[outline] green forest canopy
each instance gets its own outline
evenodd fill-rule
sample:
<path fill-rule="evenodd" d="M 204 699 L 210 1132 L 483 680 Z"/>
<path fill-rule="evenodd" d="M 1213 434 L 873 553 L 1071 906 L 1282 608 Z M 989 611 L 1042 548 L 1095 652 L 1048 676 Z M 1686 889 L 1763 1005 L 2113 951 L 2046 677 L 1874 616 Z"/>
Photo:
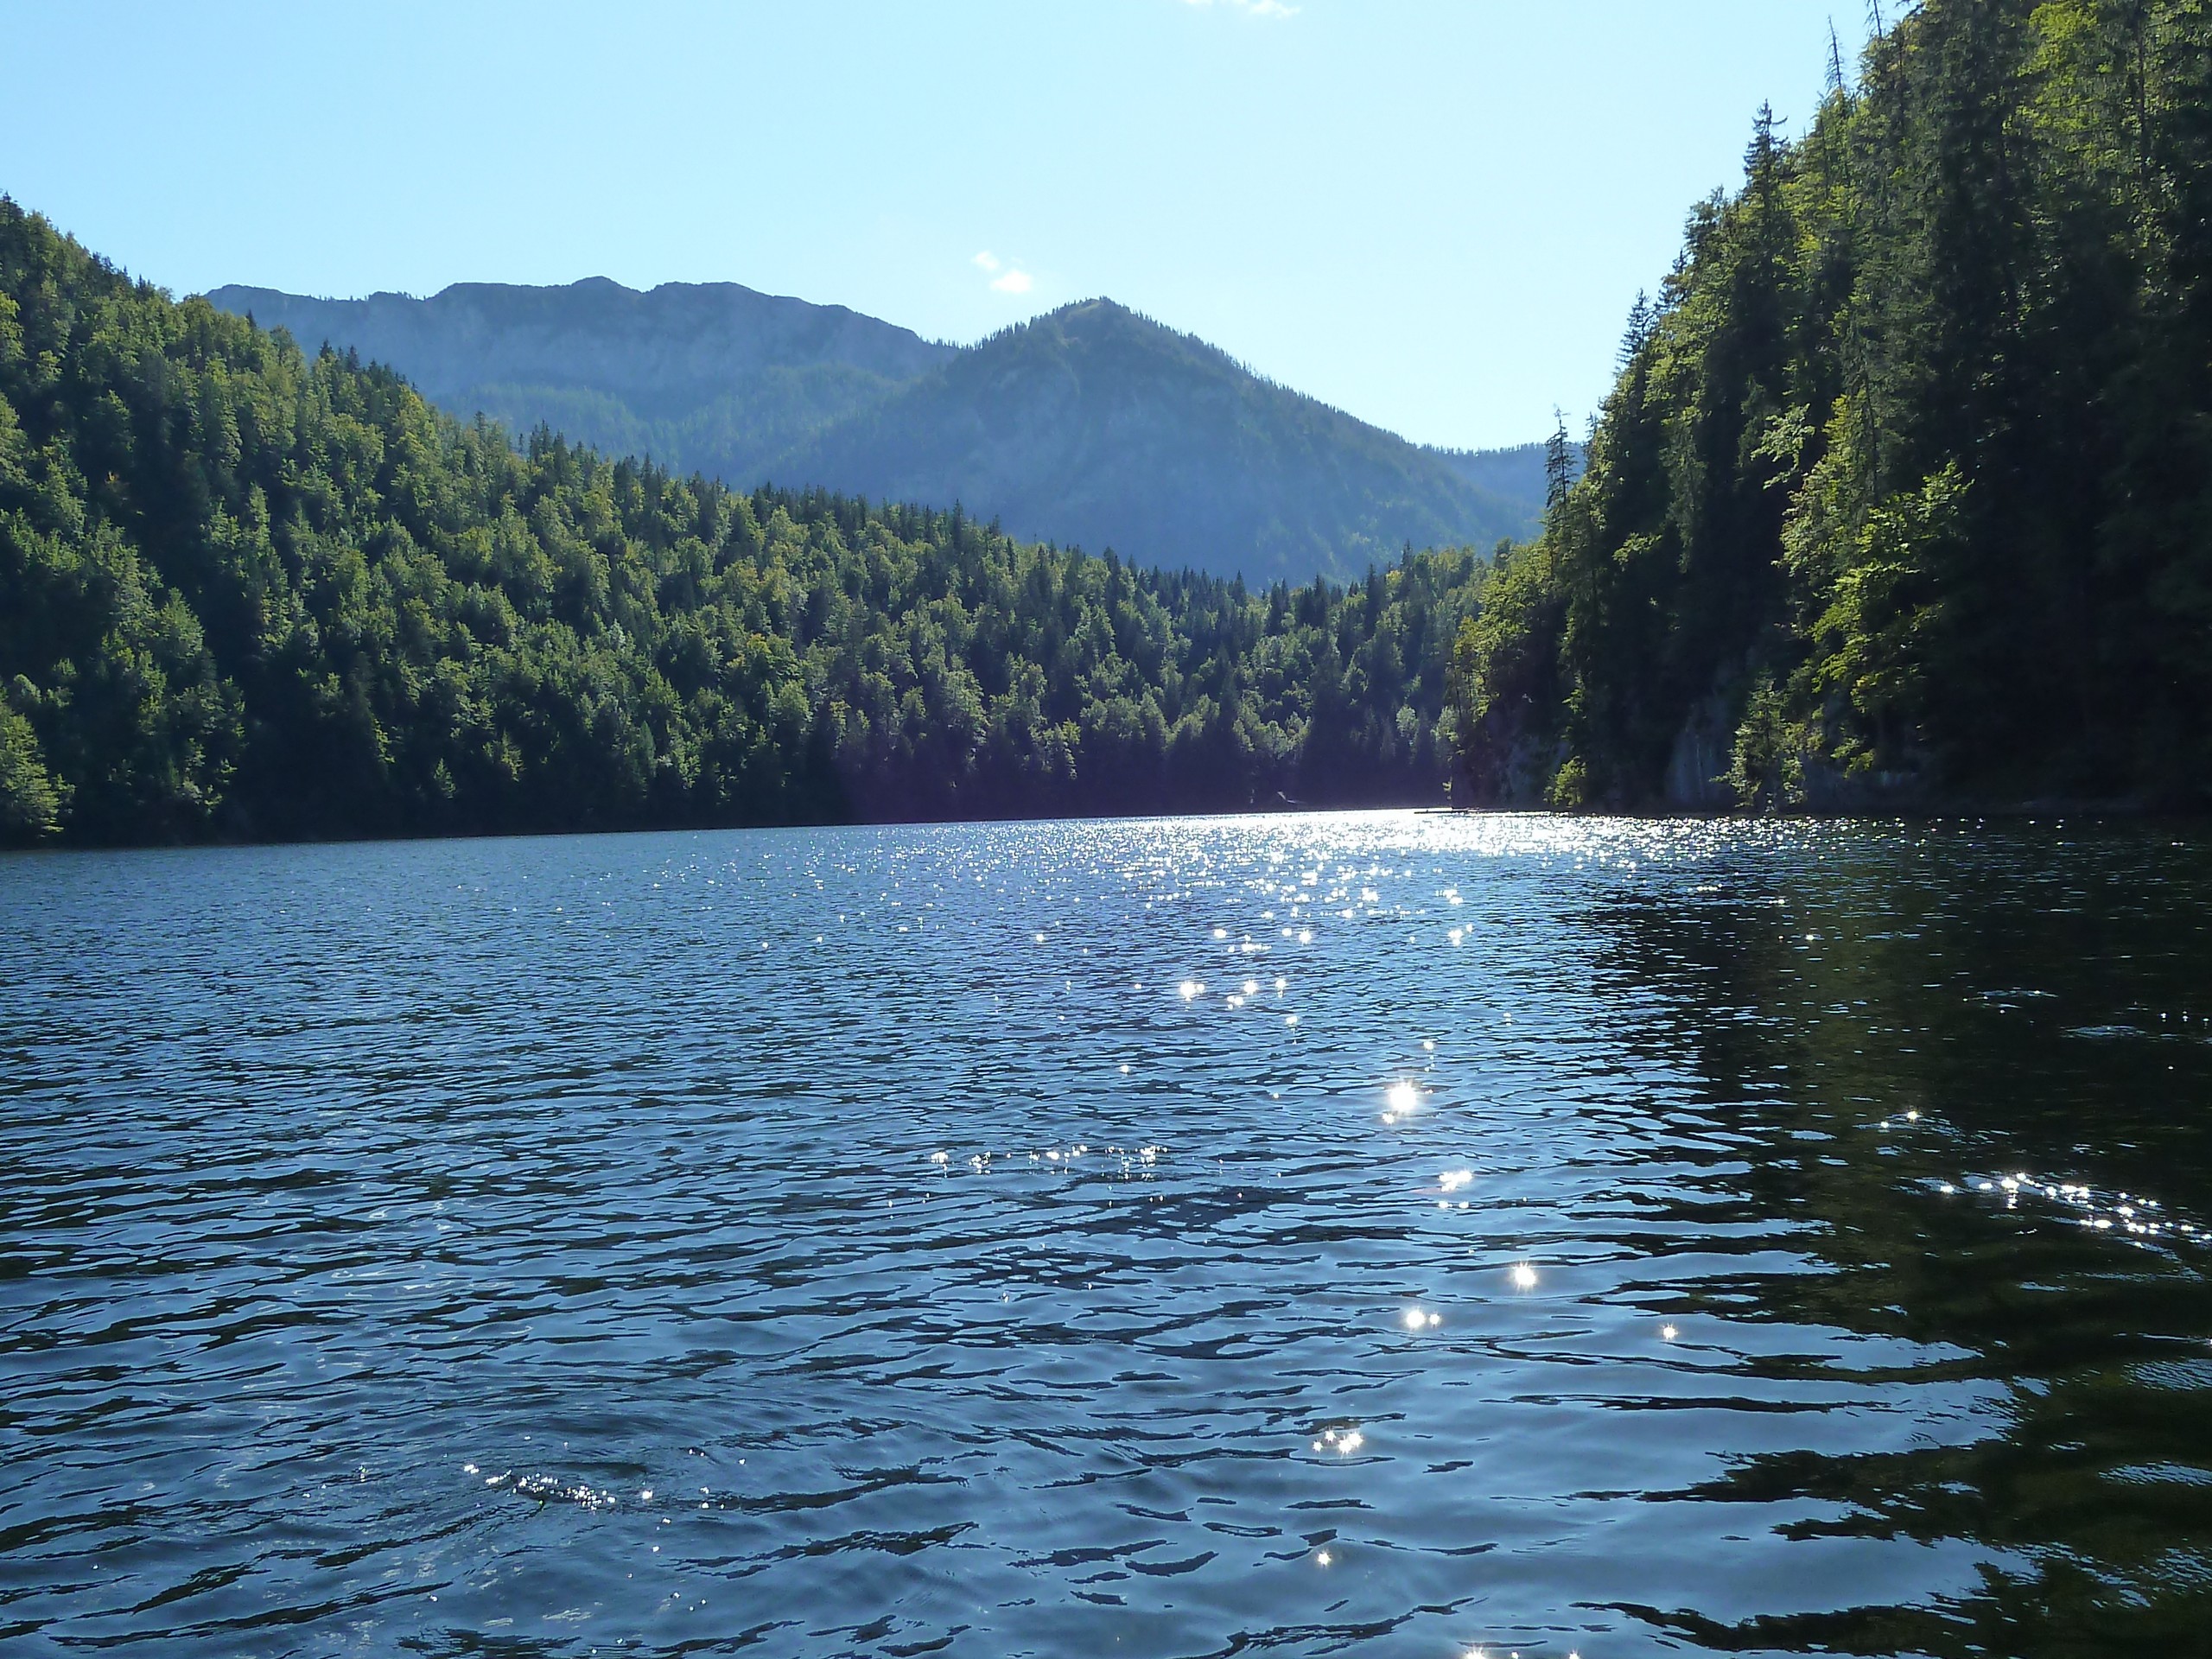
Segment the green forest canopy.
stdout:
<path fill-rule="evenodd" d="M 2212 10 L 2202 0 L 1928 0 L 1871 43 L 1855 86 L 1840 72 L 1811 130 L 1793 143 L 1762 118 L 1739 194 L 1700 203 L 1656 307 L 1638 306 L 1580 480 L 1556 500 L 1540 539 L 1510 556 L 1457 646 L 1455 707 L 1479 799 L 1603 806 L 2111 799 L 2202 806 L 2212 774 Z"/>
<path fill-rule="evenodd" d="M 1438 736 L 1450 647 L 1485 568 L 1469 550 L 1414 554 L 1353 585 L 1267 589 L 1016 542 L 963 515 L 813 494 L 737 493 L 537 435 L 521 454 L 491 424 L 456 425 L 391 372 L 327 353 L 308 360 L 287 337 L 130 280 L 4 197 L 0 205 L 0 839 L 111 842 L 749 823 L 886 817 L 1156 811 L 1440 799 L 1450 760 Z"/>

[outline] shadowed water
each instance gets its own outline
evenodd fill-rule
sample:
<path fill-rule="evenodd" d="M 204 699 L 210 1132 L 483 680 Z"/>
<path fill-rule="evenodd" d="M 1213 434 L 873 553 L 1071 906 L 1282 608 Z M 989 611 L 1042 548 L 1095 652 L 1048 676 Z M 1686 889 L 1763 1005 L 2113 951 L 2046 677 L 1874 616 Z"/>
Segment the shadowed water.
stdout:
<path fill-rule="evenodd" d="M 2212 843 L 2141 828 L 1650 823 L 1392 814 L 16 856 L 0 874 L 0 1650 L 183 1654 L 1459 1654 L 2202 1652 L 2212 1620 Z"/>

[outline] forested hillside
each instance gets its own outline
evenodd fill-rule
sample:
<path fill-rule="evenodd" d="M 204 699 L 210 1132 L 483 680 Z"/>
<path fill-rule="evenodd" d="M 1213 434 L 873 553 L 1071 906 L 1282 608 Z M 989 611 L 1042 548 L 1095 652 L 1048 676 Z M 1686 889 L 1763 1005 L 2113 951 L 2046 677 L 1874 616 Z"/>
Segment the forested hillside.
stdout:
<path fill-rule="evenodd" d="M 1583 805 L 2100 800 L 2202 805 L 2212 774 L 2212 10 L 2196 0 L 1928 0 L 1872 43 L 1854 85 L 1841 74 L 1812 128 L 1794 142 L 1762 119 L 1739 193 L 1700 204 L 1656 305 L 1638 308 L 1580 480 L 1552 507 L 1541 538 L 1514 556 L 1458 648 L 1457 701 L 1483 796 Z"/>
<path fill-rule="evenodd" d="M 1437 798 L 1447 766 L 1436 737 L 1448 647 L 1483 575 L 1473 553 L 1408 556 L 1348 587 L 1246 588 L 1022 543 L 957 512 L 879 507 L 821 494 L 739 493 L 541 436 L 520 454 L 494 425 L 454 423 L 396 375 L 327 352 L 315 357 L 235 316 L 132 281 L 0 197 L 0 838 L 90 842 L 758 823 L 888 816 L 1141 811 Z"/>
<path fill-rule="evenodd" d="M 572 441 L 748 490 L 761 483 L 950 506 L 998 519 L 1016 536 L 1116 552 L 1132 563 L 1268 582 L 1357 579 L 1371 558 L 1394 562 L 1404 547 L 1489 543 L 1534 531 L 1542 503 L 1541 461 L 1528 449 L 1469 453 L 1426 449 L 1257 376 L 1216 348 L 1102 300 L 1070 306 L 959 350 L 844 309 L 765 296 L 734 285 L 665 285 L 644 294 L 598 278 L 559 289 L 461 283 L 424 300 L 384 293 L 364 300 L 321 300 L 237 286 L 210 293 L 217 306 L 288 330 L 311 353 L 325 342 L 399 370 L 436 404 L 465 421 L 482 411 L 519 435 L 543 424 Z"/>

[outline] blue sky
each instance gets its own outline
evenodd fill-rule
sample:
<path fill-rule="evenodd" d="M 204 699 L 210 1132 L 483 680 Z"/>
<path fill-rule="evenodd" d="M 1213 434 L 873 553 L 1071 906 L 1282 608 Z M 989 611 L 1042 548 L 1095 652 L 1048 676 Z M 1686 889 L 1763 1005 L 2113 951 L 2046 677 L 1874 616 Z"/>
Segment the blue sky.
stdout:
<path fill-rule="evenodd" d="M 1832 16 L 1850 54 L 1865 29 L 1859 0 L 946 0 L 486 4 L 126 4 L 0 0 L 12 67 L 0 115 L 0 188 L 114 260 L 181 294 L 235 281 L 321 294 L 432 292 L 453 281 L 725 280 L 849 307 L 963 342 L 1068 301 L 1103 293 L 1217 343 L 1261 372 L 1421 442 L 1485 447 L 1539 436 L 1556 404 L 1579 420 L 1602 396 L 1627 308 L 1665 272 L 1692 201 L 1736 178 L 1753 115 L 1763 99 L 1797 132 L 1820 96 Z"/>

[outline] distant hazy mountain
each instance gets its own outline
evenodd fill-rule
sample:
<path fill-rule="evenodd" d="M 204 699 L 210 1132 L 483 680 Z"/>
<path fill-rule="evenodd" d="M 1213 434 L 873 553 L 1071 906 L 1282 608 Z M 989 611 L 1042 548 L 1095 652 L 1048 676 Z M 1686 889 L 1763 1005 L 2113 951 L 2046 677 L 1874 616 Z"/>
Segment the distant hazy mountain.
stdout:
<path fill-rule="evenodd" d="M 595 278 L 561 289 L 461 284 L 424 301 L 391 294 L 339 302 L 232 286 L 209 295 L 218 306 L 289 330 L 310 351 L 327 340 L 397 368 L 455 415 L 486 412 L 520 433 L 543 422 L 575 439 L 747 486 L 766 480 L 944 505 L 956 502 L 1021 536 L 1119 551 L 1138 563 L 1303 582 L 1319 572 L 1345 579 L 1412 546 L 1486 543 L 1532 528 L 1542 496 L 1541 448 L 1476 453 L 1426 449 L 1252 374 L 1218 350 L 1102 299 L 1071 306 L 961 350 L 848 310 L 761 295 L 737 285 L 664 285 L 645 294 Z"/>
<path fill-rule="evenodd" d="M 575 439 L 617 454 L 648 454 L 681 471 L 702 470 L 747 487 L 763 475 L 766 463 L 820 427 L 868 406 L 954 356 L 955 349 L 849 309 L 762 294 L 736 284 L 665 284 L 642 294 L 601 277 L 559 287 L 458 283 L 426 300 L 383 292 L 361 300 L 312 299 L 244 285 L 219 288 L 207 296 L 219 308 L 289 332 L 310 353 L 326 341 L 399 369 L 435 402 L 465 418 L 481 410 L 522 435 L 542 422 Z"/>

